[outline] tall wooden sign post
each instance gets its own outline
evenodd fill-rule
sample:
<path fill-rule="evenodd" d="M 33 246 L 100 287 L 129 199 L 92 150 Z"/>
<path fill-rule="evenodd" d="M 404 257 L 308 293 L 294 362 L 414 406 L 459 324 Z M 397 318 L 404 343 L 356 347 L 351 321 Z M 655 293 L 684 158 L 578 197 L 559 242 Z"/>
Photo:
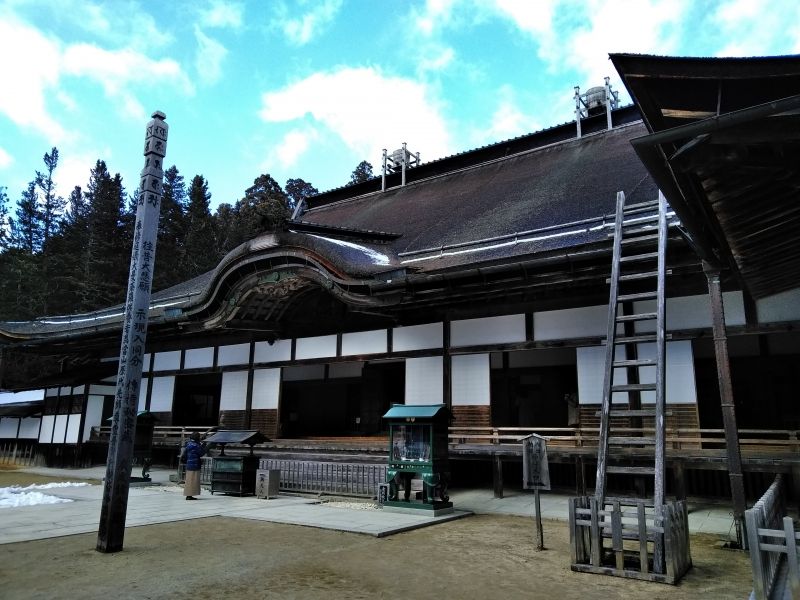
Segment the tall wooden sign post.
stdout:
<path fill-rule="evenodd" d="M 157 231 L 163 180 L 163 161 L 166 151 L 168 131 L 164 113 L 156 111 L 147 126 L 144 150 L 145 164 L 141 172 L 140 193 L 137 207 L 118 371 L 112 425 L 96 550 L 108 553 L 122 551 L 135 437 L 136 416 L 145 348 L 147 321 L 155 256 Z"/>
<path fill-rule="evenodd" d="M 540 490 L 550 490 L 549 467 L 546 450 L 546 442 L 545 438 L 536 434 L 531 434 L 523 439 L 523 489 L 533 489 L 535 497 L 536 551 L 544 550 L 543 533 L 541 518 Z"/>

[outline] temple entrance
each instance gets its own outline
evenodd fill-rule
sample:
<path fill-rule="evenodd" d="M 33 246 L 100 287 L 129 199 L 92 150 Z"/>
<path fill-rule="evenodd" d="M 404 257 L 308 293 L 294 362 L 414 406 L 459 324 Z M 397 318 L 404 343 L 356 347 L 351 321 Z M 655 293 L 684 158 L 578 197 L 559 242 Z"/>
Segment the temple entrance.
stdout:
<path fill-rule="evenodd" d="M 570 414 L 570 404 L 567 399 L 568 395 L 573 396 L 577 391 L 577 373 L 574 350 L 568 352 L 543 350 L 510 353 L 503 359 L 502 367 L 491 369 L 491 408 L 493 425 L 501 427 L 568 427 L 577 414 Z M 551 362 L 560 364 L 541 364 Z"/>
<path fill-rule="evenodd" d="M 403 403 L 405 370 L 403 362 L 351 363 L 345 369 L 342 364 L 327 365 L 319 379 L 290 380 L 283 379 L 281 398 L 281 425 L 282 437 L 292 438 L 311 437 L 367 436 L 384 434 L 387 430 L 381 419 L 392 403 Z"/>
<path fill-rule="evenodd" d="M 172 425 L 181 426 L 214 426 L 218 424 L 222 379 L 222 375 L 218 373 L 190 375 L 179 375 L 175 377 L 175 385 L 172 416 Z"/>

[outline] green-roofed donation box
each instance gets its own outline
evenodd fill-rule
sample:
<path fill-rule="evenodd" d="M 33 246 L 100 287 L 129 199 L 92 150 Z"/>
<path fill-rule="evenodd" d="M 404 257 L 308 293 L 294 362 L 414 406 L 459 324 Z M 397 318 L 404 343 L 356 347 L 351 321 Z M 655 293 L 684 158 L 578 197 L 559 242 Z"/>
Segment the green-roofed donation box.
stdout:
<path fill-rule="evenodd" d="M 395 405 L 383 416 L 389 425 L 389 463 L 387 472 L 388 496 L 383 503 L 386 507 L 405 509 L 425 510 L 440 514 L 451 511 L 452 505 L 447 494 L 450 477 L 448 447 L 448 428 L 451 416 L 450 412 L 444 404 L 432 405 Z"/>

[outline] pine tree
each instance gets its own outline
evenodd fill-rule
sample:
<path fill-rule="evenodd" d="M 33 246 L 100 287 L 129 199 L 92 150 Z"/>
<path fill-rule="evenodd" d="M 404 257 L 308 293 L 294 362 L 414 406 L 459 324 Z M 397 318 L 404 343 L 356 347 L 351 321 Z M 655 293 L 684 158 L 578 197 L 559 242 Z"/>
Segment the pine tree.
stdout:
<path fill-rule="evenodd" d="M 164 172 L 163 194 L 160 207 L 156 259 L 154 270 L 153 289 L 160 290 L 183 281 L 185 277 L 181 268 L 184 262 L 184 245 L 186 232 L 185 215 L 186 193 L 184 179 L 179 173 L 178 168 L 174 165 Z"/>
<path fill-rule="evenodd" d="M 42 243 L 42 226 L 41 213 L 39 209 L 38 195 L 36 189 L 36 180 L 30 182 L 17 203 L 16 218 L 13 223 L 12 234 L 12 242 L 15 247 L 30 254 L 40 252 Z"/>
<path fill-rule="evenodd" d="M 98 160 L 94 169 L 92 169 L 85 197 L 88 207 L 88 236 L 86 246 L 84 269 L 85 286 L 81 294 L 81 308 L 87 310 L 109 306 L 124 300 L 130 254 L 130 248 L 122 247 L 125 236 L 123 220 L 124 192 L 121 175 L 110 176 L 104 161 Z"/>
<path fill-rule="evenodd" d="M 368 161 L 364 160 L 359 163 L 354 170 L 351 175 L 350 181 L 348 183 L 350 185 L 368 180 L 373 177 L 373 167 Z"/>
<path fill-rule="evenodd" d="M 80 187 L 76 185 L 68 196 L 64 213 L 60 220 L 58 235 L 52 238 L 49 244 L 51 271 L 50 279 L 52 283 L 50 287 L 52 291 L 48 301 L 48 307 L 53 313 L 66 314 L 78 311 L 82 305 L 85 269 L 84 261 L 87 257 L 86 242 L 88 238 L 89 206 Z"/>
<path fill-rule="evenodd" d="M 217 227 L 220 251 L 224 254 L 245 241 L 253 238 L 262 233 L 275 230 L 290 217 L 289 198 L 278 183 L 269 174 L 262 174 L 254 180 L 254 184 L 245 191 L 245 196 L 232 207 L 226 204 L 220 205 L 214 220 Z"/>
<path fill-rule="evenodd" d="M 285 192 L 290 201 L 289 209 L 293 210 L 304 200 L 319 193 L 319 190 L 309 183 L 302 179 L 296 178 L 298 179 L 290 179 L 286 181 Z"/>
<path fill-rule="evenodd" d="M 58 163 L 59 153 L 57 148 L 53 147 L 50 153 L 45 153 L 43 159 L 46 169 L 44 173 L 37 170 L 35 180 L 37 188 L 40 190 L 42 230 L 42 245 L 45 249 L 50 239 L 58 232 L 59 219 L 63 212 L 66 202 L 62 197 L 56 196 L 53 175 Z"/>
<path fill-rule="evenodd" d="M 203 176 L 197 174 L 191 181 L 188 193 L 188 203 L 186 213 L 186 233 L 184 249 L 184 261 L 185 279 L 190 278 L 205 272 L 215 267 L 218 261 L 214 228 L 210 208 L 211 195 L 208 191 L 208 185 Z"/>
<path fill-rule="evenodd" d="M 8 202 L 8 198 L 5 186 L 0 186 L 0 253 L 6 250 L 10 241 L 10 227 L 11 225 L 9 221 L 7 204 Z"/>

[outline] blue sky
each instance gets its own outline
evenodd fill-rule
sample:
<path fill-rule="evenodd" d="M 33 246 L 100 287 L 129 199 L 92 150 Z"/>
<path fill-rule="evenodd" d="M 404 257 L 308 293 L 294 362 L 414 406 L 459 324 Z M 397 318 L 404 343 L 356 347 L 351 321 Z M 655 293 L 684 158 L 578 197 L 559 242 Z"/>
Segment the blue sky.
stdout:
<path fill-rule="evenodd" d="M 175 164 L 188 181 L 197 173 L 208 179 L 213 204 L 236 201 L 259 173 L 269 173 L 283 185 L 288 178 L 301 177 L 323 190 L 344 185 L 360 160 L 370 160 L 378 174 L 382 147 L 391 150 L 405 142 L 425 162 L 573 119 L 573 86 L 592 87 L 609 75 L 617 90 L 622 87 L 606 55 L 613 51 L 675 55 L 742 56 L 800 53 L 800 3 L 795 0 L 665 0 L 436 0 L 422 1 L 334 0 L 233 2 L 224 0 L 160 1 L 0 0 L 0 181 L 13 203 L 42 164 L 42 157 L 53 145 L 59 147 L 58 192 L 66 196 L 74 185 L 84 186 L 95 160 L 104 159 L 112 172 L 121 173 L 131 193 L 143 163 L 141 152 L 145 125 L 153 110 L 165 111 L 171 134 L 165 164 Z"/>

